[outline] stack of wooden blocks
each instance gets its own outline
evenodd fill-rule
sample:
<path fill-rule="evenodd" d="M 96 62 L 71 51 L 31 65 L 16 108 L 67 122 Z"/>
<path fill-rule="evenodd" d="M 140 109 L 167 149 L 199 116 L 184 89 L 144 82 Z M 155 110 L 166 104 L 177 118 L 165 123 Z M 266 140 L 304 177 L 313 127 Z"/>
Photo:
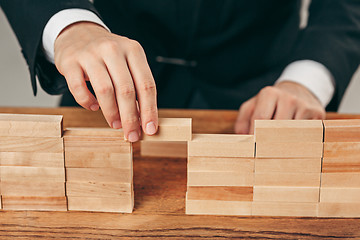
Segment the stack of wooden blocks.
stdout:
<path fill-rule="evenodd" d="M 5 114 L 0 114 L 0 180 L 1 184 L 0 193 L 2 200 L 2 205 L 4 210 L 39 210 L 66 211 L 67 207 L 65 186 L 64 152 L 62 134 L 62 116 L 21 115 Z"/>

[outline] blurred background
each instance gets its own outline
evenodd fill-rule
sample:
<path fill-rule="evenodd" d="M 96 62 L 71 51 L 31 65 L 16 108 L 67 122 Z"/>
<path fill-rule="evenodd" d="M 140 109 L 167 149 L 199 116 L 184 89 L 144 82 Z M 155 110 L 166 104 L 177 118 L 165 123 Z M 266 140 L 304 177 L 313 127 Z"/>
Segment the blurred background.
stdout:
<path fill-rule="evenodd" d="M 51 96 L 47 94 L 38 85 L 38 94 L 35 98 L 32 93 L 31 84 L 29 78 L 29 74 L 26 63 L 22 56 L 17 40 L 8 23 L 3 13 L 0 8 L 0 89 L 0 106 L 14 106 L 37 107 L 53 107 L 57 106 L 60 98 L 59 96 Z M 360 113 L 360 68 L 354 75 L 352 80 L 344 97 L 340 107 L 339 112 L 344 113 Z M 307 12 L 306 11 L 309 0 L 304 0 L 303 10 L 302 25 L 306 25 Z"/>

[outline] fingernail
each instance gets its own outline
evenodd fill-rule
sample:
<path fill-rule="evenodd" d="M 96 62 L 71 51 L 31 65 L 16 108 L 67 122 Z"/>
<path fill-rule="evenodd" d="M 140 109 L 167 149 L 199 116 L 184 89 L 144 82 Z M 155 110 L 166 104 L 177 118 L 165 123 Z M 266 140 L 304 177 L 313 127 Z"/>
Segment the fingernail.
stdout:
<path fill-rule="evenodd" d="M 115 129 L 119 129 L 123 126 L 122 125 L 120 120 L 117 120 L 113 122 L 112 127 Z"/>
<path fill-rule="evenodd" d="M 146 133 L 150 135 L 152 135 L 156 133 L 156 127 L 154 123 L 155 122 L 150 122 L 146 124 Z"/>
<path fill-rule="evenodd" d="M 95 105 L 91 105 L 90 108 L 92 111 L 97 111 L 99 109 L 99 105 L 97 104 L 93 104 Z"/>
<path fill-rule="evenodd" d="M 133 142 L 135 142 L 139 140 L 139 134 L 135 131 L 133 131 L 129 133 L 128 137 L 128 141 Z"/>

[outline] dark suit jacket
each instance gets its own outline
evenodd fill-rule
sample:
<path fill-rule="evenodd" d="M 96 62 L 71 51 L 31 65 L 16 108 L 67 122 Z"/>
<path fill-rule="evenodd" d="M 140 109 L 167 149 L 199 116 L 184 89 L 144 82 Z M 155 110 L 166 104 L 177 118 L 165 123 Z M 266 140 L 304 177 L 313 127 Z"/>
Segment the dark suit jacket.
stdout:
<path fill-rule="evenodd" d="M 336 93 L 327 110 L 336 110 L 350 79 L 360 62 L 360 0 L 313 0 L 311 5 L 308 26 L 304 31 L 299 29 L 300 0 L 294 0 L 136 0 L 99 0 L 92 4 L 87 0 L 0 0 L 1 5 L 9 20 L 16 34 L 29 67 L 34 93 L 36 93 L 36 75 L 42 87 L 50 94 L 59 94 L 67 91 L 66 82 L 53 65 L 47 62 L 42 54 L 41 39 L 43 29 L 50 17 L 61 10 L 71 8 L 89 9 L 99 15 L 114 33 L 138 40 L 144 47 L 157 84 L 159 107 L 187 107 L 194 92 L 200 92 L 211 108 L 238 108 L 241 103 L 254 95 L 263 87 L 274 83 L 286 65 L 296 60 L 308 59 L 320 62 L 330 70 L 336 80 Z M 156 61 L 157 56 L 186 59 L 196 61 L 196 67 L 173 65 Z"/>

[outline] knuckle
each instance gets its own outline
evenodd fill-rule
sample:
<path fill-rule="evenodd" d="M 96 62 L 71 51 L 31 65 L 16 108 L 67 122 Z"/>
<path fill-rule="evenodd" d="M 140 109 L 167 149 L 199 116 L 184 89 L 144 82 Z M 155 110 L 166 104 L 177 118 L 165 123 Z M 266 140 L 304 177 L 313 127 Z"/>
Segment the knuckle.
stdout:
<path fill-rule="evenodd" d="M 140 88 L 141 92 L 142 92 L 146 94 L 153 94 L 151 95 L 155 94 L 156 90 L 156 86 L 153 80 L 147 79 L 149 80 L 142 81 L 141 86 L 140 84 Z"/>
<path fill-rule="evenodd" d="M 121 88 L 120 86 L 119 92 L 120 96 L 124 97 L 131 98 L 135 97 L 135 91 L 134 87 L 130 86 L 122 86 Z"/>
<path fill-rule="evenodd" d="M 143 52 L 143 49 L 141 45 L 138 41 L 134 40 L 129 40 L 129 48 L 131 52 Z"/>
<path fill-rule="evenodd" d="M 102 51 L 107 52 L 114 52 L 118 50 L 119 45 L 117 41 L 111 40 L 105 39 L 107 40 L 102 40 L 102 41 L 99 46 Z"/>
<path fill-rule="evenodd" d="M 123 120 L 122 118 L 122 121 L 123 125 L 132 126 L 138 126 L 139 124 L 139 118 L 136 116 L 126 116 L 126 118 L 125 116 Z"/>
<path fill-rule="evenodd" d="M 102 95 L 104 95 L 111 94 L 113 91 L 113 87 L 109 85 L 103 85 L 99 87 L 98 86 L 97 92 Z"/>
<path fill-rule="evenodd" d="M 267 86 L 265 87 L 262 89 L 261 89 L 259 93 L 262 95 L 265 95 L 274 96 L 278 94 L 278 90 L 275 88 L 271 86 Z"/>

